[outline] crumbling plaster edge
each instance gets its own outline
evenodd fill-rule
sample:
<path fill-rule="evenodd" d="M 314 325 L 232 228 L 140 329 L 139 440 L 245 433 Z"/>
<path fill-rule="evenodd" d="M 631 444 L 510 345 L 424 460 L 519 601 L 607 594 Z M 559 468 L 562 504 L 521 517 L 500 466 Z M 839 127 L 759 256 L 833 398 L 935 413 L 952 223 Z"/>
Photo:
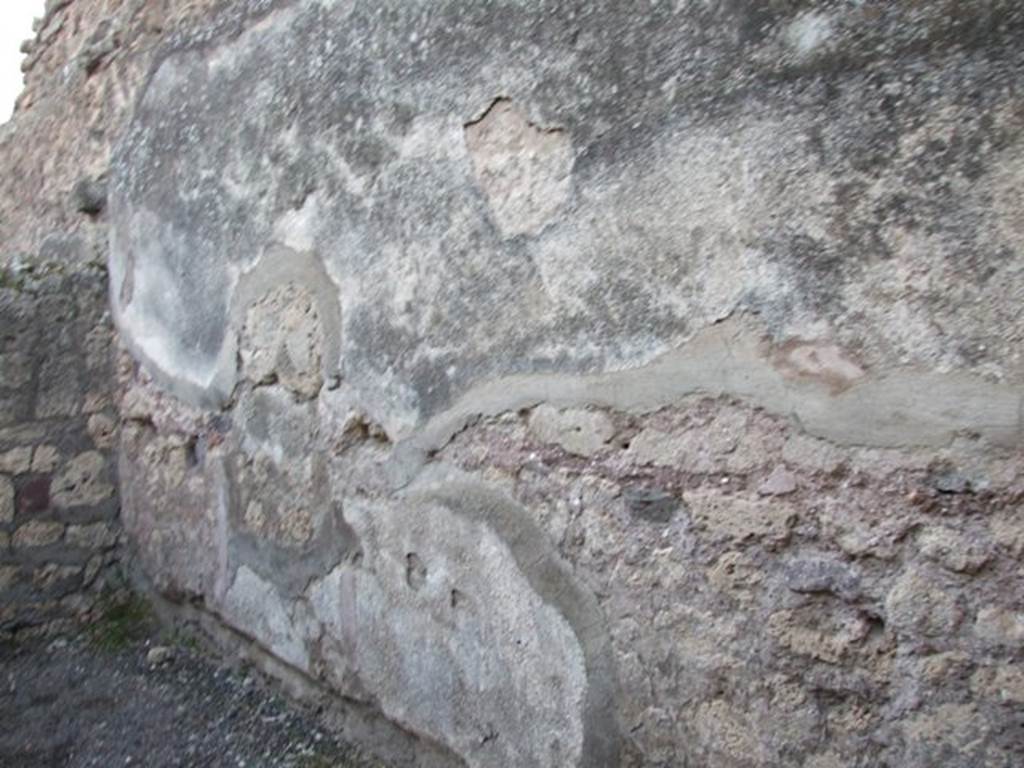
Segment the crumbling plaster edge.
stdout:
<path fill-rule="evenodd" d="M 404 494 L 404 498 L 441 504 L 459 516 L 487 525 L 505 542 L 529 585 L 543 601 L 559 612 L 571 628 L 583 653 L 587 685 L 582 715 L 583 741 L 580 764 L 594 767 L 619 765 L 623 729 L 617 718 L 619 689 L 607 625 L 597 598 L 575 579 L 571 569 L 552 546 L 545 535 L 516 503 L 499 492 L 452 467 L 434 463 Z"/>
<path fill-rule="evenodd" d="M 706 329 L 689 342 L 638 368 L 595 374 L 548 374 L 504 377 L 476 385 L 450 408 L 432 417 L 413 435 L 395 445 L 388 471 L 394 488 L 405 487 L 437 451 L 479 417 L 491 417 L 546 403 L 562 408 L 597 407 L 636 413 L 650 412 L 694 396 L 733 397 L 772 414 L 790 418 L 800 431 L 847 448 L 937 449 L 950 447 L 958 436 L 974 437 L 973 452 L 980 453 L 1018 450 L 1024 447 L 1024 391 L 1020 386 L 994 383 L 967 374 L 927 371 L 901 367 L 869 374 L 837 394 L 827 380 L 812 377 L 794 378 L 772 364 L 761 331 L 736 317 Z"/>
<path fill-rule="evenodd" d="M 338 374 L 337 367 L 341 354 L 341 309 L 338 289 L 320 260 L 310 253 L 295 250 L 279 243 L 271 243 L 252 268 L 240 274 L 229 291 L 228 310 L 228 328 L 217 357 L 206 380 L 202 381 L 171 373 L 147 351 L 144 340 L 138 340 L 126 317 L 130 302 L 122 306 L 117 295 L 121 289 L 119 280 L 111 279 L 109 288 L 115 326 L 123 343 L 159 386 L 185 402 L 200 408 L 220 410 L 231 406 L 238 378 L 238 334 L 243 326 L 247 309 L 273 288 L 291 282 L 311 290 L 316 300 L 324 332 L 323 368 L 322 373 L 325 381 L 329 381 Z"/>

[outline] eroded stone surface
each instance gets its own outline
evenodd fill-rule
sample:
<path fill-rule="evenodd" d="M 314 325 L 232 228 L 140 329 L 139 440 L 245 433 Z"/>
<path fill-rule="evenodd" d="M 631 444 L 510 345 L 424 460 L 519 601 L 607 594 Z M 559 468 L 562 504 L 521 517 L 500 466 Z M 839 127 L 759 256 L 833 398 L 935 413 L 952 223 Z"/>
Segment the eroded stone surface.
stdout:
<path fill-rule="evenodd" d="M 240 348 L 241 365 L 251 380 L 257 383 L 269 383 L 280 381 L 284 387 L 303 399 L 315 397 L 323 383 L 321 355 L 324 343 L 314 296 L 308 291 L 294 285 L 289 285 L 277 289 L 247 310 Z"/>
<path fill-rule="evenodd" d="M 58 542 L 64 534 L 64 526 L 58 522 L 38 521 L 32 521 L 19 526 L 14 532 L 11 543 L 14 548 L 29 548 L 46 546 Z"/>
<path fill-rule="evenodd" d="M 103 272 L 94 265 L 75 264 L 84 244 L 80 238 L 54 233 L 37 253 L 24 254 L 8 262 L 6 251 L 0 248 L 0 358 L 19 367 L 18 375 L 0 375 L 0 478 L 0 559 L 16 568 L 0 612 L 0 636 L 28 636 L 66 629 L 70 621 L 88 615 L 106 584 L 107 567 L 114 561 L 110 544 L 89 537 L 67 547 L 62 535 L 68 521 L 89 525 L 101 520 L 112 527 L 111 538 L 116 539 L 117 494 L 109 472 L 111 442 L 107 441 L 105 451 L 86 453 L 91 444 L 85 417 L 81 415 L 79 395 L 87 388 L 105 394 L 110 412 L 113 368 L 110 350 L 98 341 L 111 336 Z M 11 163 L 23 159 L 35 149 L 29 147 L 10 156 Z M 80 575 L 93 555 L 98 556 L 86 581 Z M 9 212 L 11 201 L 0 199 L 0 207 Z M 73 457 L 73 464 L 64 465 L 64 457 Z M 5 215 L 1 228 L 11 224 Z"/>
<path fill-rule="evenodd" d="M 367 3 L 236 2 L 159 53 L 112 167 L 109 215 L 113 315 L 142 367 L 123 366 L 121 466 L 125 526 L 153 586 L 171 598 L 199 604 L 280 660 L 436 745 L 455 765 L 973 766 L 1010 766 L 1022 759 L 1013 712 L 1019 663 L 1021 376 L 1021 116 L 1012 93 L 1021 71 L 1022 10 L 1008 0 L 983 5 L 654 3 L 641 14 L 621 3 Z M 39 414 L 102 410 L 78 383 L 45 391 Z M 81 486 L 60 466 L 55 499 Z M 20 408 L 19 393 L 3 393 L 6 413 Z M 81 346 L 102 356 L 102 333 Z"/>
<path fill-rule="evenodd" d="M 9 478 L 0 476 L 0 523 L 8 523 L 13 522 L 15 510 L 15 496 L 14 487 Z"/>
<path fill-rule="evenodd" d="M 15 448 L 9 450 L 0 455 L 0 471 L 14 475 L 23 473 L 28 471 L 31 465 L 32 448 L 28 446 Z"/>
<path fill-rule="evenodd" d="M 571 139 L 562 128 L 544 128 L 531 123 L 521 109 L 505 98 L 494 102 L 480 118 L 468 124 L 465 129 L 466 145 L 472 159 L 477 182 L 487 197 L 498 227 L 505 236 L 538 233 L 557 213 L 569 197 L 573 156 Z"/>
<path fill-rule="evenodd" d="M 55 505 L 62 507 L 84 506 L 96 504 L 112 496 L 116 490 L 109 479 L 109 470 L 106 458 L 98 451 L 87 451 L 71 459 L 63 470 L 54 480 L 51 490 L 51 497 Z"/>
<path fill-rule="evenodd" d="M 570 453 L 586 457 L 594 454 L 602 450 L 615 433 L 615 426 L 605 414 L 598 411 L 571 410 L 565 411 L 542 405 L 532 411 L 530 418 L 530 430 L 541 441 L 559 445 Z"/>

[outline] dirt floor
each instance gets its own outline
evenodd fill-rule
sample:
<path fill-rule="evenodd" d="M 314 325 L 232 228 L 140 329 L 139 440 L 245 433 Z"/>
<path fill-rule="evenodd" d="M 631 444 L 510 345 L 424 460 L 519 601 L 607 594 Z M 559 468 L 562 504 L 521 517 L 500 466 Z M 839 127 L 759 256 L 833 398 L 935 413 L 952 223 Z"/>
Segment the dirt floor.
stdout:
<path fill-rule="evenodd" d="M 318 724 L 316 715 L 284 700 L 255 672 L 227 666 L 186 637 L 170 635 L 160 629 L 142 604 L 127 604 L 110 610 L 104 619 L 76 636 L 0 644 L 0 768 L 66 768 L 138 766 L 146 768 L 196 767 L 255 768 L 383 768 L 379 763 L 360 756 L 354 748 L 333 740 Z"/>

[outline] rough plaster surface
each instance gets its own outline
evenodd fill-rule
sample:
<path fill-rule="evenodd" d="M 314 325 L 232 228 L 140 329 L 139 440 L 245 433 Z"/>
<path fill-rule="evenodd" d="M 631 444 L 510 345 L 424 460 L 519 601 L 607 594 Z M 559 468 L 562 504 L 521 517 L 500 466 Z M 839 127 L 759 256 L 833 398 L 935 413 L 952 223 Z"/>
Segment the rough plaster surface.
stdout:
<path fill-rule="evenodd" d="M 203 608 L 292 670 L 372 709 L 430 745 L 431 760 L 473 766 L 1008 766 L 1021 762 L 1020 679 L 1024 653 L 1022 470 L 1022 251 L 1024 14 L 1016 3 L 650 2 L 437 3 L 251 0 L 230 4 L 158 52 L 110 168 L 110 299 L 123 341 L 144 365 L 122 377 L 121 478 L 125 527 L 155 588 L 171 599 Z"/>

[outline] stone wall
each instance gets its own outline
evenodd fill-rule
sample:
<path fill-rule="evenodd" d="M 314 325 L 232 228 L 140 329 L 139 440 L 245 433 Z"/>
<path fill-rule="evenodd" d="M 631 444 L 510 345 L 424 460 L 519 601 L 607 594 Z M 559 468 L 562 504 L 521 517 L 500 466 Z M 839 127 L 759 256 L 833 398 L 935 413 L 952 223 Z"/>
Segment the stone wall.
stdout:
<path fill-rule="evenodd" d="M 110 3 L 113 50 L 61 80 L 85 115 L 106 104 L 111 125 L 90 151 L 38 105 L 20 119 L 90 159 L 86 179 L 110 179 L 110 213 L 68 216 L 56 181 L 31 166 L 33 216 L 62 222 L 109 259 L 111 307 L 122 341 L 138 362 L 120 368 L 119 485 L 126 538 L 149 589 L 263 654 L 264 663 L 384 718 L 419 741 L 400 764 L 483 766 L 990 766 L 1021 764 L 1024 691 L 1023 299 L 1024 295 L 1024 13 L 1017 2 L 649 2 L 453 2 L 242 0 L 217 5 Z M 54 58 L 85 50 L 85 0 L 65 4 Z M 194 24 L 178 34 L 144 18 L 145 9 Z M 70 191 L 81 174 L 64 154 L 58 175 Z"/>
<path fill-rule="evenodd" d="M 87 619 L 101 595 L 109 567 L 115 562 L 120 530 L 114 454 L 118 421 L 113 383 L 112 324 L 105 308 L 106 276 L 102 268 L 66 270 L 64 265 L 77 259 L 66 251 L 81 246 L 75 241 L 49 241 L 45 249 L 49 259 L 0 271 L 0 544 L 0 635 L 22 635 L 65 628 L 76 619 Z"/>
<path fill-rule="evenodd" d="M 25 84 L 13 120 L 0 127 L 0 366 L 0 633 L 21 635 L 57 629 L 89 616 L 110 581 L 110 566 L 119 559 L 120 526 L 115 454 L 119 428 L 114 332 L 108 309 L 106 175 L 112 146 L 126 119 L 155 47 L 179 22 L 207 10 L 210 3 L 127 0 L 50 0 L 36 26 L 36 37 L 23 45 Z"/>

